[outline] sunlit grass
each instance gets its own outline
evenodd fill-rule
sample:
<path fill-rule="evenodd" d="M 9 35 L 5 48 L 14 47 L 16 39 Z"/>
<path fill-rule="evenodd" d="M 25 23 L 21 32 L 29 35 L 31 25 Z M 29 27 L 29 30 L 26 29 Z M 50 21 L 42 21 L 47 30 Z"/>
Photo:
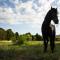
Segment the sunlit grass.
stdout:
<path fill-rule="evenodd" d="M 43 41 L 26 41 L 25 40 L 24 45 L 29 45 L 27 46 L 32 45 L 43 45 Z M 2 40 L 4 41 L 0 41 L 0 45 L 12 45 L 14 43 L 12 41 Z M 60 41 L 55 41 L 55 44 L 59 44 L 60 42 Z M 50 42 L 49 43 L 50 45 Z"/>
<path fill-rule="evenodd" d="M 0 45 L 12 45 L 13 44 L 12 41 L 2 40 L 4 41 L 0 41 Z"/>
<path fill-rule="evenodd" d="M 30 46 L 35 45 L 42 45 L 43 43 L 43 41 L 28 41 L 23 44 Z"/>

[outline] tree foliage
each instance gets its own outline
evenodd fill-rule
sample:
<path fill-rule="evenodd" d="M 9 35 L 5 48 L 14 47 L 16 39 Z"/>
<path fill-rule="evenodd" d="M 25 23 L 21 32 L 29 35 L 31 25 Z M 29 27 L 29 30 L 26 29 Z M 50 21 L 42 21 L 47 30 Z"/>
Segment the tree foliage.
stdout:
<path fill-rule="evenodd" d="M 34 35 L 33 35 L 29 32 L 21 35 L 20 36 L 18 32 L 13 33 L 15 32 L 12 31 L 12 29 L 8 29 L 6 30 L 2 28 L 0 28 L 0 40 L 11 40 L 15 43 L 20 44 L 18 43 L 23 43 L 25 41 L 33 41 L 31 40 L 35 41 L 33 40 L 37 41 L 35 40 L 39 41 L 43 38 L 37 33 Z"/>
<path fill-rule="evenodd" d="M 11 39 L 12 40 L 14 44 L 19 44 L 19 39 L 20 41 L 19 37 L 19 33 L 17 31 Z"/>
<path fill-rule="evenodd" d="M 14 34 L 11 29 L 8 29 L 6 32 L 6 39 L 9 40 L 14 36 Z"/>
<path fill-rule="evenodd" d="M 4 29 L 2 28 L 0 28 L 0 40 L 2 40 L 6 39 L 6 33 Z"/>
<path fill-rule="evenodd" d="M 37 41 L 41 41 L 42 39 L 42 38 L 37 32 L 35 36 L 35 37 Z"/>

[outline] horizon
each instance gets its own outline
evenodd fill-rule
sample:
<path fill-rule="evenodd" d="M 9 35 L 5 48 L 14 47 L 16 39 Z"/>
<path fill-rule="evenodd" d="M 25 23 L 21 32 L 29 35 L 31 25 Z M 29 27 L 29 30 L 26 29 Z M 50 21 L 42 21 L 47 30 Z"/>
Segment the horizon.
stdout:
<path fill-rule="evenodd" d="M 51 6 L 54 8 L 57 8 L 58 10 L 58 18 L 60 22 L 60 0 L 41 0 L 43 1 L 39 0 L 0 0 L 0 28 L 2 28 L 6 30 L 8 29 L 12 29 L 13 32 L 18 32 L 19 34 L 23 34 L 29 32 L 32 34 L 36 34 L 37 33 L 41 35 L 42 35 L 41 32 L 41 26 L 44 19 L 44 18 L 49 10 L 50 10 Z M 57 25 L 55 25 L 52 21 L 52 25 L 53 23 L 56 27 L 56 35 L 60 35 L 60 23 Z"/>

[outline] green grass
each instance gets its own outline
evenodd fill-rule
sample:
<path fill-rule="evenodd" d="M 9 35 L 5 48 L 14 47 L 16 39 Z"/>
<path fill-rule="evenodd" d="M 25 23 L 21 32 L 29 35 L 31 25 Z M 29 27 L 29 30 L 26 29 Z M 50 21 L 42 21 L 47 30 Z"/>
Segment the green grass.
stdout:
<path fill-rule="evenodd" d="M 47 53 L 43 53 L 43 42 L 41 41 L 30 41 L 26 42 L 22 45 L 20 46 L 16 45 L 12 45 L 14 44 L 10 41 L 0 41 L 0 60 L 60 60 L 60 41 L 54 43 L 56 44 L 55 51 L 54 53 L 51 53 L 50 47 L 48 44 L 48 49 Z"/>
<path fill-rule="evenodd" d="M 12 41 L 10 41 L 4 40 L 6 41 L 2 40 L 4 41 L 0 41 L 0 46 L 3 45 L 12 45 L 13 44 Z"/>
<path fill-rule="evenodd" d="M 38 45 L 42 45 L 43 43 L 43 41 L 28 41 L 24 43 L 25 45 L 29 46 L 36 45 L 34 46 Z"/>

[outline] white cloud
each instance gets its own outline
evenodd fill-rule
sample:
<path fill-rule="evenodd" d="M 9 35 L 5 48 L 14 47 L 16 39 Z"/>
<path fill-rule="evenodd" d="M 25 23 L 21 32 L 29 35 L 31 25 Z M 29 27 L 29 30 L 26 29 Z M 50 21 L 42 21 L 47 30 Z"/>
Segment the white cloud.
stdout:
<path fill-rule="evenodd" d="M 55 0 L 38 0 L 41 5 L 41 6 L 39 6 L 34 3 L 33 0 L 30 1 L 30 0 L 28 2 L 22 3 L 17 0 L 11 0 L 11 2 L 13 2 L 15 4 L 15 8 L 11 8 L 10 6 L 9 8 L 2 8 L 2 7 L 0 7 L 0 24 L 2 21 L 3 23 L 9 23 L 9 24 L 23 24 L 23 23 L 26 23 L 26 24 L 31 24 L 32 27 L 36 27 L 40 29 L 41 28 L 42 23 L 46 14 L 50 8 L 52 4 Z M 22 14 L 20 13 L 21 11 L 20 12 L 21 8 L 25 8 L 26 9 L 25 12 L 23 11 L 22 12 L 24 12 L 25 14 Z M 35 7 L 38 10 L 35 10 L 32 8 L 34 4 Z M 60 5 L 60 3 L 58 2 L 58 6 Z M 59 15 L 59 20 L 60 20 L 60 15 Z M 59 0 L 60 1 L 60 0 Z M 59 7 L 58 7 L 59 8 Z M 60 10 L 60 9 L 59 9 Z"/>
<path fill-rule="evenodd" d="M 16 7 L 14 8 L 0 8 L 1 12 L 0 10 L 0 16 L 1 14 L 3 18 L 6 18 L 6 21 L 11 24 L 21 23 L 22 21 L 22 23 L 25 22 L 29 22 L 35 24 L 33 23 L 37 23 L 41 22 L 41 21 L 44 17 L 44 15 L 48 10 L 50 8 L 48 3 L 48 6 L 47 4 L 46 6 L 47 1 L 42 0 L 42 4 L 45 4 L 45 5 L 41 5 L 43 6 L 39 7 L 38 12 L 39 13 L 35 12 L 36 11 L 32 9 L 33 1 L 30 1 L 26 3 L 21 3 L 21 4 L 17 1 L 19 0 L 14 0 L 18 2 L 16 3 L 15 1 Z M 20 12 L 20 10 L 22 7 L 26 9 L 26 14 L 25 15 L 21 15 Z M 16 13 L 14 13 L 15 10 Z M 45 2 L 46 3 L 44 3 L 44 2 Z M 37 7 L 36 6 L 36 8 L 37 8 Z M 48 8 L 48 9 L 47 10 L 47 8 Z"/>

